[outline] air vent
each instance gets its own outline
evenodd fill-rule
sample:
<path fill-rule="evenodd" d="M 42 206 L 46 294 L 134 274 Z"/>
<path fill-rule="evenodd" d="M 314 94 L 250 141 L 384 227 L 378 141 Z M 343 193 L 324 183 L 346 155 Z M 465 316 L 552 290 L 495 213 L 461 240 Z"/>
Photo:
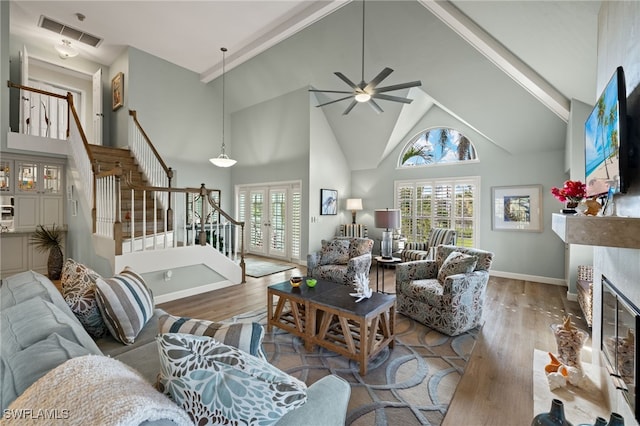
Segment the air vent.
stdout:
<path fill-rule="evenodd" d="M 84 43 L 93 47 L 97 47 L 103 40 L 100 38 L 51 19 L 42 15 L 41 16 L 38 25 L 40 27 L 51 31 L 61 35 L 69 39 Z"/>

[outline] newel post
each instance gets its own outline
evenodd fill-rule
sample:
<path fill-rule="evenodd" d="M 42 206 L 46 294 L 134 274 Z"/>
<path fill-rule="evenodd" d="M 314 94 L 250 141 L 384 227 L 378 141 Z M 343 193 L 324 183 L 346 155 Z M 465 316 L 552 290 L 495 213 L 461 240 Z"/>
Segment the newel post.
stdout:
<path fill-rule="evenodd" d="M 206 205 L 205 201 L 207 198 L 207 191 L 203 182 L 200 189 L 200 196 L 202 201 L 201 204 L 200 221 L 199 244 L 203 246 L 206 245 L 205 219 L 206 217 Z"/>

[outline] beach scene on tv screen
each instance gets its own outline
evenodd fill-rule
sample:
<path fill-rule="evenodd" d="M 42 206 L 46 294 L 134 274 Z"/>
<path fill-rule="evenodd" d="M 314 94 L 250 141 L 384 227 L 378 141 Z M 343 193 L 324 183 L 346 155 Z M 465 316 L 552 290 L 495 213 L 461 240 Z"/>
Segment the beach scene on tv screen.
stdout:
<path fill-rule="evenodd" d="M 619 176 L 619 122 L 617 96 L 618 90 L 615 76 L 606 88 L 585 124 L 585 159 L 587 194 L 592 195 L 607 193 L 610 185 L 616 186 Z"/>

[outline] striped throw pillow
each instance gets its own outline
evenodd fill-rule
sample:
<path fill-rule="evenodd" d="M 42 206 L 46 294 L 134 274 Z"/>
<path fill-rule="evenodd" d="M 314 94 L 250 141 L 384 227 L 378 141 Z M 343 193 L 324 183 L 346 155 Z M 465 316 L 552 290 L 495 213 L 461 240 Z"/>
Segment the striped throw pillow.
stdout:
<path fill-rule="evenodd" d="M 232 346 L 266 361 L 266 356 L 263 351 L 262 344 L 264 336 L 264 327 L 260 324 L 255 322 L 249 323 L 221 323 L 205 320 L 194 319 L 186 317 L 177 317 L 159 309 L 158 319 L 159 333 L 179 333 L 211 337 L 218 341 L 227 345 Z"/>
<path fill-rule="evenodd" d="M 154 313 L 154 302 L 152 293 L 145 283 L 142 277 L 131 269 L 127 267 L 119 274 L 107 279 L 97 278 L 96 283 L 96 297 L 100 311 L 107 327 L 114 338 L 127 345 L 133 344 L 137 336 Z"/>

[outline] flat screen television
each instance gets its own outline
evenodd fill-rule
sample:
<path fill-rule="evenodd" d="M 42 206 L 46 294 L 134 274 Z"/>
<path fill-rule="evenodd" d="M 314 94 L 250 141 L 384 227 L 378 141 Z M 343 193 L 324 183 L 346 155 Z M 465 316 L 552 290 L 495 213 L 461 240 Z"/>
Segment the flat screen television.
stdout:
<path fill-rule="evenodd" d="M 610 187 L 613 192 L 625 193 L 629 185 L 629 158 L 631 147 L 628 134 L 627 98 L 624 72 L 622 67 L 618 67 L 598 99 L 594 108 L 585 123 L 585 180 L 587 191 L 587 197 L 609 194 Z"/>

